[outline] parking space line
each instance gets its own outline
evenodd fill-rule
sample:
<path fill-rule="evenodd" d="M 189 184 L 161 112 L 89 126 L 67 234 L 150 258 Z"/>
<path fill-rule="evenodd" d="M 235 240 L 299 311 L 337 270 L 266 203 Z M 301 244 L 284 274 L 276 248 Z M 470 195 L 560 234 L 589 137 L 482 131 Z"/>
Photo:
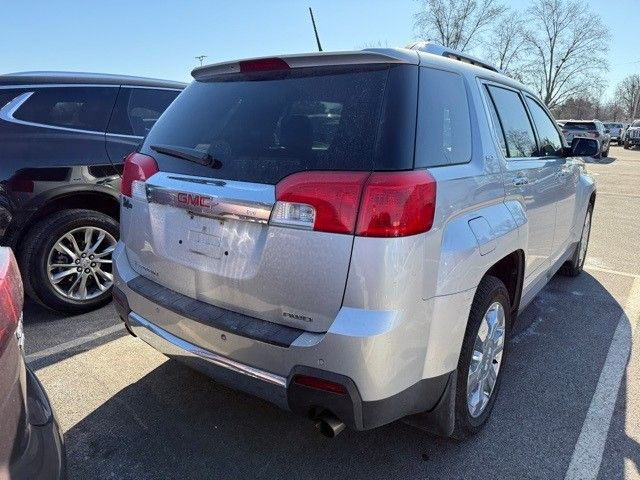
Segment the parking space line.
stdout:
<path fill-rule="evenodd" d="M 27 355 L 26 358 L 27 362 L 32 362 L 48 356 L 55 355 L 63 352 L 91 342 L 114 333 L 124 330 L 124 324 L 120 323 L 110 327 L 94 332 L 85 336 L 80 337 L 40 351 Z"/>
<path fill-rule="evenodd" d="M 593 266 L 585 265 L 585 270 L 599 272 L 606 273 L 634 278 L 640 278 L 640 275 L 635 274 L 628 272 L 621 271 L 609 269 Z"/>
<path fill-rule="evenodd" d="M 602 370 L 567 471 L 565 480 L 574 480 L 597 479 L 619 389 L 627 364 L 631 349 L 634 332 L 637 328 L 638 317 L 640 317 L 640 277 L 636 277 L 631 288 L 630 292 L 617 326 Z"/>

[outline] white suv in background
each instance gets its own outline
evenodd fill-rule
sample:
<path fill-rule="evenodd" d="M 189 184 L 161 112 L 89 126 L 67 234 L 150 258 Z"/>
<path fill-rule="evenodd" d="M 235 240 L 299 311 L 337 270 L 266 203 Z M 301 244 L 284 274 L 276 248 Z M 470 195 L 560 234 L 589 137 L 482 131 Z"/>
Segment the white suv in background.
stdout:
<path fill-rule="evenodd" d="M 531 91 L 482 62 L 436 45 L 419 43 L 408 49 L 379 49 L 354 52 L 306 54 L 228 62 L 194 69 L 192 82 L 157 122 L 140 148 L 126 160 L 122 185 L 121 236 L 114 254 L 115 303 L 130 332 L 161 351 L 207 373 L 216 380 L 312 418 L 323 433 L 333 437 L 345 427 L 367 430 L 400 419 L 445 435 L 464 437 L 478 431 L 491 413 L 509 352 L 508 339 L 516 317 L 557 271 L 576 276 L 584 264 L 596 189 L 579 156 L 597 154 L 598 141 L 581 138 L 568 147 L 548 110 Z"/>

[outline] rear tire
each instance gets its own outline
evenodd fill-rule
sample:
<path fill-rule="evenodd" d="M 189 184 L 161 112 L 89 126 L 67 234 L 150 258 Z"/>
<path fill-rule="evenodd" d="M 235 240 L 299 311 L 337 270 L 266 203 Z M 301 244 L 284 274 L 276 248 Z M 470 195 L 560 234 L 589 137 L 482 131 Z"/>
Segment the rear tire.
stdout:
<path fill-rule="evenodd" d="M 588 207 L 583 226 L 581 238 L 576 247 L 571 259 L 563 264 L 559 270 L 559 273 L 564 276 L 574 277 L 579 275 L 583 270 L 585 260 L 589 241 L 594 204 L 591 202 Z"/>
<path fill-rule="evenodd" d="M 111 251 L 117 241 L 119 230 L 118 222 L 105 214 L 93 210 L 71 209 L 54 213 L 35 224 L 27 233 L 19 257 L 25 291 L 31 298 L 47 308 L 63 313 L 77 314 L 89 311 L 108 303 L 111 299 L 112 275 Z M 70 242 L 66 244 L 70 253 L 66 254 L 54 246 L 58 245 L 61 239 L 72 231 L 79 251 L 87 251 L 86 259 L 72 257 L 73 249 Z M 88 258 L 92 245 L 96 244 L 95 261 L 90 263 Z M 89 245 L 83 243 L 84 231 L 92 232 Z M 82 276 L 86 276 L 85 289 L 80 291 Z M 79 279 L 76 289 L 72 289 L 75 279 Z M 65 278 L 56 283 L 58 276 Z M 86 261 L 87 265 L 77 263 Z M 59 264 L 65 266 L 54 267 Z M 71 293 L 65 294 L 68 289 Z"/>
<path fill-rule="evenodd" d="M 508 342 L 511 326 L 511 306 L 508 292 L 503 282 L 494 276 L 485 276 L 478 286 L 471 309 L 456 373 L 457 377 L 455 399 L 455 427 L 451 436 L 460 440 L 477 433 L 487 421 L 495 403 L 503 373 L 508 350 Z M 489 325 L 492 312 L 495 313 L 494 329 Z M 478 343 L 484 333 L 486 341 Z M 500 328 L 504 331 L 498 339 Z M 501 310 L 503 322 L 499 321 Z"/>

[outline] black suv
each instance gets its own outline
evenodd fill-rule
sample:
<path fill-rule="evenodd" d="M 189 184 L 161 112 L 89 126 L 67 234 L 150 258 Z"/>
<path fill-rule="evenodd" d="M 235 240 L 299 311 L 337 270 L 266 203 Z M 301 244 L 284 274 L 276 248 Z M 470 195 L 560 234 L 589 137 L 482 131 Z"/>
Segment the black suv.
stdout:
<path fill-rule="evenodd" d="M 0 75 L 0 243 L 12 247 L 18 256 L 26 293 L 40 303 L 52 309 L 69 313 L 86 311 L 104 304 L 110 299 L 112 282 L 111 253 L 118 237 L 119 187 L 124 157 L 136 147 L 162 113 L 186 85 L 178 82 L 115 75 L 53 72 L 30 72 Z"/>

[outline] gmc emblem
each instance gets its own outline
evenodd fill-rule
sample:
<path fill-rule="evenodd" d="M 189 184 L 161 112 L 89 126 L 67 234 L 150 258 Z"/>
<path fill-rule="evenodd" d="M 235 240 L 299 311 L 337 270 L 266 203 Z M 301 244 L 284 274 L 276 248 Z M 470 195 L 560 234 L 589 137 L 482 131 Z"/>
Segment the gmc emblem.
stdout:
<path fill-rule="evenodd" d="M 177 202 L 190 206 L 210 209 L 212 206 L 211 200 L 209 197 L 201 195 L 184 193 L 180 192 L 177 196 Z"/>

